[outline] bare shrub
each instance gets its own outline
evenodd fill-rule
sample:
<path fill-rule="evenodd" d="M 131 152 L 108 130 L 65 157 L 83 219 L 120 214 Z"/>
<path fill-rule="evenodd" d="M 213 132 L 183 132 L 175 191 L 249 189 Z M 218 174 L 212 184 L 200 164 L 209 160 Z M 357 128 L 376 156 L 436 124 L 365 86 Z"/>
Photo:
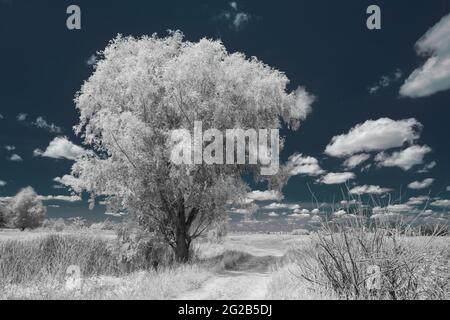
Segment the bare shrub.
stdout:
<path fill-rule="evenodd" d="M 448 246 L 433 246 L 434 237 L 421 237 L 418 241 L 404 236 L 405 229 L 400 226 L 389 228 L 381 226 L 368 226 L 365 219 L 357 217 L 351 220 L 334 224 L 331 228 L 327 225 L 315 235 L 312 248 L 297 252 L 296 261 L 300 268 L 299 276 L 313 284 L 332 289 L 338 295 L 346 299 L 390 299 L 394 300 L 413 299 L 444 299 L 449 297 L 449 269 L 448 262 L 450 258 Z"/>

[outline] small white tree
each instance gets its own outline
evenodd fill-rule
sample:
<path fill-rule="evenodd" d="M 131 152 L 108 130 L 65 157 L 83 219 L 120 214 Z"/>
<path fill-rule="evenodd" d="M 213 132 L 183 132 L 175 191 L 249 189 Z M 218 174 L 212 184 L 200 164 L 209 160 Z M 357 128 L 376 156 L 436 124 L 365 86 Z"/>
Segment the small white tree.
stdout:
<path fill-rule="evenodd" d="M 13 227 L 21 229 L 22 231 L 27 228 L 36 228 L 42 225 L 46 215 L 46 208 L 32 187 L 26 187 L 18 192 L 13 198 L 10 202 L 8 206 L 11 215 L 11 223 Z"/>

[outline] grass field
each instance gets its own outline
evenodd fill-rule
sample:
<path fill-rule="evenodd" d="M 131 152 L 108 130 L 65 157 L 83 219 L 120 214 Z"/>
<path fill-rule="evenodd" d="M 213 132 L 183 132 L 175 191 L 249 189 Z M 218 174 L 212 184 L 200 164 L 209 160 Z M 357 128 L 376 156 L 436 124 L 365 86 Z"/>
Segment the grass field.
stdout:
<path fill-rule="evenodd" d="M 315 241 L 314 236 L 258 234 L 246 235 L 229 234 L 222 242 L 201 241 L 194 244 L 193 249 L 194 257 L 188 265 L 161 265 L 156 268 L 125 268 L 116 255 L 114 244 L 115 235 L 112 231 L 59 232 L 1 230 L 0 235 L 0 299 L 230 299 L 339 299 L 352 298 L 339 293 L 326 283 L 306 281 L 302 274 L 305 270 L 305 262 L 309 266 L 314 264 Z M 437 274 L 429 281 L 439 281 L 445 293 L 441 298 L 448 298 L 449 273 L 448 264 L 450 260 L 448 236 L 434 239 L 428 259 L 422 261 L 425 272 Z M 429 238 L 413 237 L 400 239 L 411 248 L 421 248 Z M 80 280 L 75 287 L 69 285 L 73 279 L 66 271 L 72 265 L 80 266 Z M 433 282 L 426 285 L 431 287 L 439 284 Z M 440 261 L 434 260 L 439 252 Z M 315 272 L 320 275 L 320 267 Z"/>

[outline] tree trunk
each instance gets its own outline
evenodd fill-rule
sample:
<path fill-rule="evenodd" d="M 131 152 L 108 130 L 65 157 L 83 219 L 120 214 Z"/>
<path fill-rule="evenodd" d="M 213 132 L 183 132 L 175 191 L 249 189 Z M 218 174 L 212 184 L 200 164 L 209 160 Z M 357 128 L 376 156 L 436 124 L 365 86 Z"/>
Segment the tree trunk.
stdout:
<path fill-rule="evenodd" d="M 189 243 L 186 237 L 186 235 L 181 234 L 177 234 L 175 253 L 177 261 L 181 263 L 184 263 L 188 262 L 189 258 Z"/>
<path fill-rule="evenodd" d="M 176 229 L 176 240 L 175 253 L 177 261 L 181 263 L 186 263 L 189 259 L 189 246 L 190 248 L 189 230 L 190 226 L 187 224 L 185 215 L 184 204 L 179 209 L 177 214 Z"/>

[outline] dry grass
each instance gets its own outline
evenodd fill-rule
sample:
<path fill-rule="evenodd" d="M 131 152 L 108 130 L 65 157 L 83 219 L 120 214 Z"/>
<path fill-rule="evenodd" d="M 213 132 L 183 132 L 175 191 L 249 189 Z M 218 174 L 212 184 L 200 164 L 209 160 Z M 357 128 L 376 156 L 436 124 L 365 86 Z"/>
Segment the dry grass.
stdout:
<path fill-rule="evenodd" d="M 79 288 L 71 289 L 66 288 L 65 281 L 57 281 L 52 277 L 42 278 L 38 281 L 32 281 L 25 283 L 4 286 L 0 294 L 0 299 L 61 300 L 126 300 L 130 299 L 135 300 L 161 300 L 174 299 L 179 295 L 198 288 L 211 276 L 210 272 L 200 266 L 190 265 L 155 270 L 143 271 L 119 277 L 109 277 L 103 276 L 97 277 L 83 278 Z"/>
<path fill-rule="evenodd" d="M 154 270 L 151 264 L 134 264 L 131 269 L 129 263 L 123 261 L 123 253 L 117 243 L 84 233 L 76 235 L 52 234 L 39 237 L 28 237 L 28 240 L 6 240 L 0 241 L 0 299 L 171 299 L 184 292 L 195 289 L 209 277 L 210 273 L 204 265 L 174 265 L 170 267 L 163 265 Z M 81 284 L 75 288 L 67 287 L 66 283 L 69 276 L 66 271 L 72 265 L 79 266 L 81 273 Z"/>
<path fill-rule="evenodd" d="M 11 236 L 12 232 L 0 235 L 0 299 L 175 299 L 210 283 L 233 279 L 216 277 L 227 272 L 240 275 L 238 282 L 230 282 L 220 288 L 219 293 L 228 294 L 232 285 L 238 289 L 246 285 L 249 292 L 260 289 L 266 299 L 308 300 L 313 299 L 449 299 L 450 267 L 449 237 L 408 237 L 385 230 L 373 231 L 347 228 L 339 231 L 328 230 L 309 236 L 279 235 L 230 235 L 221 243 L 200 242 L 195 244 L 195 257 L 189 265 L 160 264 L 157 269 L 152 268 L 152 264 L 144 264 L 138 256 L 148 251 L 140 248 L 146 241 L 133 242 L 131 246 L 127 245 L 126 256 L 133 253 L 124 266 L 122 243 L 118 243 L 108 234 L 83 232 L 50 234 L 43 232 L 19 233 L 20 240 Z M 383 289 L 378 291 L 366 290 L 367 269 L 368 265 L 380 265 L 383 279 Z M 80 265 L 82 280 L 79 288 L 71 289 L 66 286 L 67 277 L 66 270 L 69 265 Z M 257 282 L 266 279 L 263 286 Z"/>
<path fill-rule="evenodd" d="M 322 292 L 330 292 L 330 296 L 334 295 L 344 299 L 387 299 L 391 300 L 446 299 L 450 298 L 450 254 L 448 237 L 407 237 L 397 229 L 376 228 L 368 231 L 363 224 L 355 223 L 350 226 L 335 226 L 333 230 L 326 228 L 314 236 L 312 246 L 304 247 L 291 252 L 294 261 L 298 268 L 293 273 L 299 284 L 303 286 L 307 284 Z M 374 269 L 378 273 L 374 276 L 370 276 Z"/>

